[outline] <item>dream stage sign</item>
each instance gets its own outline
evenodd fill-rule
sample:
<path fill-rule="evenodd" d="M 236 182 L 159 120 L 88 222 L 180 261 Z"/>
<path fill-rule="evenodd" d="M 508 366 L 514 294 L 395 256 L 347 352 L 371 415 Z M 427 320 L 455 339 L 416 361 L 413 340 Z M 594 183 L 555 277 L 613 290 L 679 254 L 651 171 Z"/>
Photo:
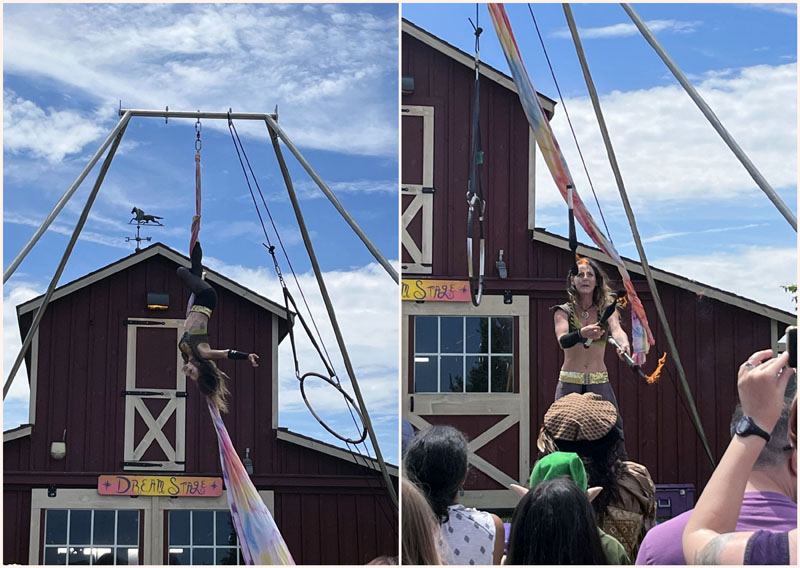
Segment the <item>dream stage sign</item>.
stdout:
<path fill-rule="evenodd" d="M 222 493 L 222 479 L 217 477 L 159 476 L 135 475 L 100 475 L 98 479 L 98 493 L 102 495 L 124 496 L 158 496 L 181 497 L 219 497 Z"/>

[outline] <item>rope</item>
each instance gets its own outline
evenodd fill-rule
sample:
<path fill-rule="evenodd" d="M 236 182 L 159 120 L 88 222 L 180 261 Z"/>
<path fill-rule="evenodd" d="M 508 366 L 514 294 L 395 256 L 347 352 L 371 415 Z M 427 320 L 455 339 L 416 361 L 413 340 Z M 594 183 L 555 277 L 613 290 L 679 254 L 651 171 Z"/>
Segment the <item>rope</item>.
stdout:
<path fill-rule="evenodd" d="M 355 402 L 343 388 L 335 370 L 328 352 L 301 287 L 295 271 L 289 258 L 275 223 L 233 121 L 229 118 L 228 124 L 234 146 L 265 236 L 268 250 L 272 257 L 283 292 L 285 305 L 288 313 L 291 304 L 308 337 L 326 368 L 329 377 L 311 371 L 302 375 L 300 373 L 293 327 L 289 327 L 289 333 L 294 362 L 296 377 L 300 383 L 301 395 L 308 409 L 321 426 L 332 435 L 347 444 L 359 444 L 365 441 L 367 432 L 363 417 Z M 354 440 L 341 435 L 328 425 L 314 410 L 307 397 L 305 390 L 305 380 L 310 377 L 317 378 L 334 387 L 343 397 L 354 425 L 358 428 L 360 420 L 362 426 L 359 438 Z M 319 339 L 319 344 L 311 331 L 287 287 L 271 242 L 250 181 L 251 176 L 263 205 L 290 269 Z M 365 443 L 367 456 L 372 457 Z M 358 458 L 353 455 L 354 460 L 358 463 Z M 353 414 L 354 410 L 358 418 Z"/>
<path fill-rule="evenodd" d="M 197 241 L 199 236 L 201 216 L 201 156 L 202 142 L 200 137 L 201 129 L 201 124 L 199 118 L 195 124 L 196 135 L 195 146 L 196 151 L 195 158 L 195 214 L 193 217 L 191 227 L 191 234 L 189 246 L 189 256 L 191 257 L 194 246 Z M 188 317 L 196 295 L 192 292 L 187 303 L 186 316 Z"/>
<path fill-rule="evenodd" d="M 568 112 L 549 57 L 535 17 L 530 3 L 528 5 L 529 10 L 549 68 L 562 105 L 564 109 L 564 112 L 585 172 L 602 220 L 609 239 L 613 244 L 613 239 L 611 235 L 605 219 L 597 196 L 579 143 Z M 574 231 L 574 220 L 571 225 L 571 231 Z"/>

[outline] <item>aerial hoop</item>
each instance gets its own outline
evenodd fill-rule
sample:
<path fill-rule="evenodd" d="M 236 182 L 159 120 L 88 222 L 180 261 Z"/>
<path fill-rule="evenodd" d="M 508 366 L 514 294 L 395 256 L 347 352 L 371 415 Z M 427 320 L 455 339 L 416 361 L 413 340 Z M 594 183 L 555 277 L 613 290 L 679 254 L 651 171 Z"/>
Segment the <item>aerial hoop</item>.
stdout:
<path fill-rule="evenodd" d="M 345 392 L 341 386 L 330 377 L 314 372 L 308 372 L 300 377 L 300 389 L 303 400 L 312 416 L 318 421 L 320 425 L 332 435 L 343 442 L 356 445 L 362 443 L 366 438 L 368 433 L 363 418 L 356 402 L 349 394 Z M 327 425 L 315 411 L 307 397 L 305 389 L 305 380 L 309 377 L 313 377 L 318 378 L 336 389 L 342 395 L 346 402 L 355 411 L 362 426 L 360 437 L 357 439 L 346 438 Z"/>

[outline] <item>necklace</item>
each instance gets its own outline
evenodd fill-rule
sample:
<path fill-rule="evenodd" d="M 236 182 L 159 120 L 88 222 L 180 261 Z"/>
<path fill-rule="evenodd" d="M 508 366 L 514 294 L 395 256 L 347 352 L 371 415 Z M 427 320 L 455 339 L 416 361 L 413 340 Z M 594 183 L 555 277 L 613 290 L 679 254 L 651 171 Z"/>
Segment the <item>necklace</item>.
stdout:
<path fill-rule="evenodd" d="M 580 314 L 581 319 L 585 319 L 584 320 L 589 318 L 589 309 L 593 306 L 588 306 L 590 307 L 585 308 Z"/>

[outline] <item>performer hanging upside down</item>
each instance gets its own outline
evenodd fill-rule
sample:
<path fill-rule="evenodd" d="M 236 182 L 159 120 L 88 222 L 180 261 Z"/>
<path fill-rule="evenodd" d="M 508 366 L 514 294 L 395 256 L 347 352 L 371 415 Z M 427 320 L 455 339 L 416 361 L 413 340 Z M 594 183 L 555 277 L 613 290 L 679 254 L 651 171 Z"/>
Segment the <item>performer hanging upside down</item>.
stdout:
<path fill-rule="evenodd" d="M 618 408 L 617 428 L 622 437 L 622 422 L 616 398 L 609 382 L 608 374 L 604 361 L 604 355 L 609 333 L 618 345 L 617 352 L 621 359 L 630 352 L 628 337 L 620 325 L 619 316 L 615 311 L 605 323 L 599 323 L 604 310 L 616 300 L 607 282 L 608 278 L 600 267 L 593 261 L 587 258 L 581 258 L 570 272 L 567 291 L 569 299 L 567 303 L 553 307 L 554 315 L 555 333 L 564 352 L 564 360 L 555 394 L 556 400 L 567 394 L 575 392 L 579 393 L 592 392 L 599 394 Z M 587 347 L 588 339 L 591 344 Z"/>
<path fill-rule="evenodd" d="M 253 367 L 258 367 L 259 356 L 254 353 L 246 353 L 230 349 L 214 349 L 210 347 L 207 331 L 207 327 L 212 311 L 216 305 L 217 299 L 216 290 L 202 278 L 202 249 L 198 240 L 192 250 L 191 256 L 192 268 L 178 267 L 177 274 L 195 295 L 194 303 L 186 319 L 184 327 L 185 331 L 179 343 L 179 347 L 184 363 L 181 371 L 189 378 L 197 382 L 200 392 L 218 407 L 221 412 L 227 412 L 226 398 L 229 393 L 226 382 L 230 378 L 211 360 L 216 359 L 247 359 Z"/>

